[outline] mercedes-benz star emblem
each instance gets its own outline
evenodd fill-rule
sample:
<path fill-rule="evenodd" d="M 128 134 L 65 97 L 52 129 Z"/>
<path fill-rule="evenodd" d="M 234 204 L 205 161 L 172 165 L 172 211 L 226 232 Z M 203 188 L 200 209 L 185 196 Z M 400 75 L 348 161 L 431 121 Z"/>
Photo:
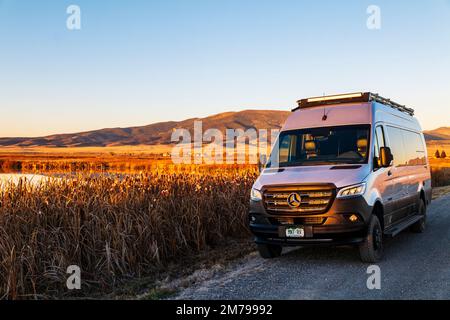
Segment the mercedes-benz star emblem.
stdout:
<path fill-rule="evenodd" d="M 288 196 L 287 201 L 290 207 L 295 208 L 296 208 L 300 207 L 301 203 L 301 196 L 297 193 L 293 193 Z"/>

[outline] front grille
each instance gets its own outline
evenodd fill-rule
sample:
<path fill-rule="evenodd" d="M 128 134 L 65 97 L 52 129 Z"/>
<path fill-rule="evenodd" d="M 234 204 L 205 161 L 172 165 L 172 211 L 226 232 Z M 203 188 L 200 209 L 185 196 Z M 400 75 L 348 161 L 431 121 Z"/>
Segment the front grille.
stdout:
<path fill-rule="evenodd" d="M 265 208 L 271 213 L 278 214 L 286 213 L 305 214 L 314 214 L 323 213 L 327 211 L 331 205 L 335 197 L 336 189 L 333 185 L 318 185 L 314 186 L 299 186 L 277 187 L 270 187 L 263 189 L 263 196 Z M 295 193 L 300 196 L 300 205 L 296 207 L 289 205 L 288 198 Z"/>

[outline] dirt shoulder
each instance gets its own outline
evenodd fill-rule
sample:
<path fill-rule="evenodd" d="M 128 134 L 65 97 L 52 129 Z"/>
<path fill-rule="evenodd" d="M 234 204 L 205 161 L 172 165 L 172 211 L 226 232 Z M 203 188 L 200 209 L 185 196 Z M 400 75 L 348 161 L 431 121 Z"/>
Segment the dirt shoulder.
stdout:
<path fill-rule="evenodd" d="M 229 240 L 219 246 L 204 251 L 200 254 L 177 262 L 168 266 L 164 272 L 157 273 L 150 277 L 131 280 L 125 283 L 120 291 L 117 291 L 103 298 L 110 299 L 128 299 L 155 300 L 169 298 L 188 288 L 213 276 L 217 273 L 226 269 L 235 262 L 240 260 L 256 250 L 256 248 L 250 236 L 248 239 Z"/>
<path fill-rule="evenodd" d="M 449 186 L 439 187 L 433 188 L 433 194 L 432 198 L 433 200 L 441 197 L 450 193 L 450 184 Z"/>

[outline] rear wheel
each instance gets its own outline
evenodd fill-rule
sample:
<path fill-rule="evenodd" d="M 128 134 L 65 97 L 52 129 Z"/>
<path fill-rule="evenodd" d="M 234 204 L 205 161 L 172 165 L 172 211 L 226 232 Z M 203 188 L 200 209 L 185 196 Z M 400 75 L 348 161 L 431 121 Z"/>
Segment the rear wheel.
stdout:
<path fill-rule="evenodd" d="M 412 232 L 417 233 L 422 233 L 425 231 L 426 225 L 426 207 L 425 203 L 423 199 L 421 199 L 419 205 L 419 207 L 418 214 L 423 216 L 420 220 L 413 224 L 410 228 Z"/>
<path fill-rule="evenodd" d="M 372 263 L 378 262 L 382 258 L 383 252 L 383 231 L 381 225 L 377 216 L 373 215 L 369 224 L 368 233 L 364 241 L 359 246 L 360 257 L 363 262 L 367 262 Z"/>
<path fill-rule="evenodd" d="M 282 251 L 282 247 L 277 245 L 259 244 L 257 245 L 260 256 L 265 259 L 270 259 L 275 258 L 280 256 Z"/>

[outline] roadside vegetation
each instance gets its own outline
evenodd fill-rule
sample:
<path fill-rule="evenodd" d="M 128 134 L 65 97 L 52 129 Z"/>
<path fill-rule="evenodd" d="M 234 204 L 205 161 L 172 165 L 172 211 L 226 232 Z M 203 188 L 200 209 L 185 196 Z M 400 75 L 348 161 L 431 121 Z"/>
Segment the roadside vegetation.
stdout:
<path fill-rule="evenodd" d="M 431 170 L 432 176 L 432 183 L 433 187 L 441 187 L 450 185 L 450 167 L 448 168 L 433 168 L 432 166 Z"/>
<path fill-rule="evenodd" d="M 170 264 L 196 255 L 205 250 L 219 246 L 230 239 L 248 239 L 247 218 L 249 191 L 256 176 L 256 169 L 250 167 L 241 169 L 238 173 L 225 170 L 208 173 L 175 173 L 163 170 L 157 172 L 128 175 L 97 175 L 81 174 L 65 179 L 52 179 L 36 184 L 23 180 L 16 184 L 5 184 L 0 187 L 0 297 L 12 299 L 62 297 L 69 295 L 83 296 L 112 291 L 129 279 L 141 278 L 164 271 Z M 79 265 L 82 271 L 82 291 L 68 291 L 66 287 L 66 270 L 69 265 Z"/>

